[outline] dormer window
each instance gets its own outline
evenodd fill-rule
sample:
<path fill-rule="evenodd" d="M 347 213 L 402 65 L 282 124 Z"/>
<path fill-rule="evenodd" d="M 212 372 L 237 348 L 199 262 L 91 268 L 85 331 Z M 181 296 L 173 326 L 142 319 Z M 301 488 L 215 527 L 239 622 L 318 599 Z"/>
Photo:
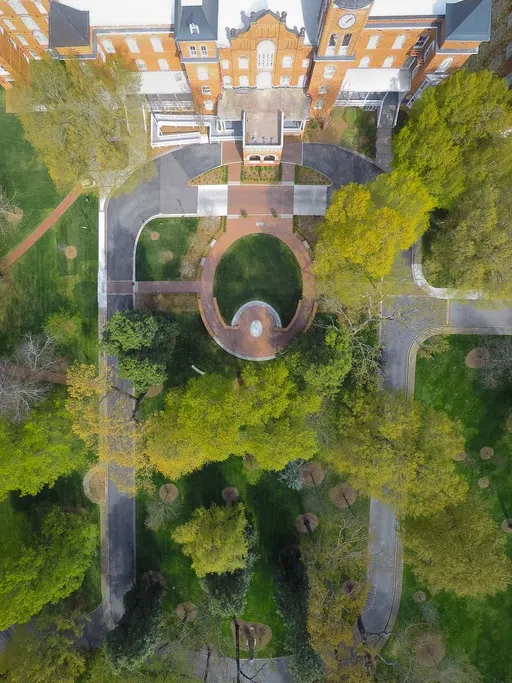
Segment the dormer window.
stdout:
<path fill-rule="evenodd" d="M 197 24 L 193 23 L 192 22 L 189 26 L 191 35 L 192 34 L 199 34 L 199 27 Z"/>

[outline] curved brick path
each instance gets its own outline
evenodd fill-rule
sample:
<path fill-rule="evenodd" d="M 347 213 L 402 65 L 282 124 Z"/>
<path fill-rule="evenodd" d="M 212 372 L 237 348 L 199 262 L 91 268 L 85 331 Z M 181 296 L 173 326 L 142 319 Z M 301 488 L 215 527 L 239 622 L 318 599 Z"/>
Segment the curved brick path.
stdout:
<path fill-rule="evenodd" d="M 269 360 L 294 339 L 298 334 L 307 330 L 314 317 L 316 306 L 314 279 L 310 269 L 312 262 L 311 253 L 293 231 L 293 219 L 271 218 L 265 216 L 264 219 L 246 218 L 228 218 L 225 231 L 209 252 L 202 270 L 199 307 L 203 321 L 210 334 L 221 347 L 234 355 L 247 360 Z M 234 327 L 226 325 L 219 311 L 214 294 L 214 279 L 217 266 L 227 249 L 240 238 L 254 233 L 264 233 L 280 239 L 289 247 L 296 257 L 302 272 L 302 296 L 293 319 L 286 328 L 277 328 L 271 318 L 264 310 L 254 309 L 243 314 L 238 325 Z M 260 319 L 264 328 L 263 334 L 256 338 L 249 333 L 250 322 L 256 318 Z M 256 224 L 264 221 L 264 225 Z"/>
<path fill-rule="evenodd" d="M 77 184 L 53 211 L 48 215 L 46 219 L 36 227 L 34 231 L 23 240 L 19 245 L 0 260 L 0 273 L 4 270 L 12 265 L 36 242 L 50 229 L 53 227 L 58 220 L 72 205 L 82 193 L 83 189 L 82 184 Z"/>

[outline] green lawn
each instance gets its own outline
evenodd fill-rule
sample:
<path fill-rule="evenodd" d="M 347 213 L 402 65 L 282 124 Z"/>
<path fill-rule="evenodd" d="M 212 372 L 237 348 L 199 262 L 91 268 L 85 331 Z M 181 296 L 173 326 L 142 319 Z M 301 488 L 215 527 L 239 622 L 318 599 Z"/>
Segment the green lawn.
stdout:
<path fill-rule="evenodd" d="M 0 87 L 0 185 L 23 211 L 23 218 L 7 236 L 0 235 L 0 257 L 9 251 L 33 230 L 58 204 L 65 194 L 57 191 L 45 167 L 30 144 L 25 140 L 21 124 L 16 114 L 5 114 L 5 90 Z"/>
<path fill-rule="evenodd" d="M 482 493 L 489 499 L 496 521 L 501 522 L 504 516 L 496 491 L 500 493 L 506 507 L 512 511 L 512 440 L 505 428 L 505 422 L 512 409 L 512 388 L 499 391 L 490 391 L 482 388 L 475 378 L 478 371 L 467 368 L 464 363 L 465 355 L 476 346 L 485 346 L 485 339 L 473 336 L 455 336 L 450 338 L 450 349 L 431 360 L 418 360 L 416 380 L 416 398 L 427 405 L 444 410 L 452 417 L 460 419 L 465 437 L 469 463 L 457 465 L 476 490 L 476 481 L 483 476 L 488 476 L 495 486 Z M 507 592 L 484 600 L 458 598 L 451 594 L 443 593 L 430 597 L 430 603 L 436 610 L 450 653 L 465 652 L 472 663 L 479 668 L 485 683 L 512 682 L 512 585 Z M 420 608 L 412 600 L 413 593 L 420 588 L 411 572 L 406 569 L 400 616 L 401 622 L 409 622 L 418 618 Z M 495 448 L 495 457 L 483 463 L 477 453 L 485 444 Z M 509 539 L 508 552 L 512 557 L 512 539 Z"/>
<path fill-rule="evenodd" d="M 292 252 L 281 240 L 265 234 L 257 234 L 241 238 L 226 251 L 216 270 L 214 288 L 214 294 L 218 301 L 220 311 L 226 322 L 230 324 L 234 314 L 245 303 L 252 300 L 262 300 L 275 308 L 281 317 L 283 326 L 288 325 L 294 314 L 301 296 L 302 278 L 299 266 Z"/>
<path fill-rule="evenodd" d="M 356 107 L 335 107 L 326 120 L 312 118 L 306 126 L 305 135 L 305 142 L 322 142 L 350 148 L 371 158 L 375 158 L 376 132 L 376 113 L 367 111 Z"/>
<path fill-rule="evenodd" d="M 71 352 L 72 357 L 82 360 L 94 361 L 97 356 L 97 227 L 98 201 L 94 195 L 82 195 L 60 220 L 17 261 L 10 271 L 11 299 L 6 303 L 0 330 L 0 350 L 7 350 L 16 344 L 23 332 L 40 332 L 45 320 L 51 313 L 63 310 L 80 316 L 82 321 L 82 335 Z M 76 258 L 68 259 L 65 251 L 68 246 L 76 246 Z"/>
<path fill-rule="evenodd" d="M 147 281 L 176 280 L 181 278 L 180 270 L 183 258 L 188 251 L 192 238 L 196 231 L 200 220 L 196 218 L 164 218 L 153 220 L 145 226 L 138 241 L 136 257 L 136 280 Z"/>

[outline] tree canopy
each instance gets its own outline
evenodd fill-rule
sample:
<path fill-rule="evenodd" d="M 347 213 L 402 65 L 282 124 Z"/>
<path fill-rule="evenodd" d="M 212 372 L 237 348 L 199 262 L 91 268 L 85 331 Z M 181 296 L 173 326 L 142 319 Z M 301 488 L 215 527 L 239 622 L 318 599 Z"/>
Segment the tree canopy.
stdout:
<path fill-rule="evenodd" d="M 66 513 L 54 505 L 46 511 L 36 528 L 32 528 L 27 518 L 23 513 L 11 511 L 0 528 L 0 631 L 14 624 L 25 624 L 48 603 L 55 604 L 79 588 L 96 551 L 98 538 L 97 526 L 81 514 Z"/>
<path fill-rule="evenodd" d="M 468 490 L 467 482 L 457 474 L 452 457 L 462 451 L 464 447 L 459 425 L 445 414 L 417 403 L 407 404 L 402 396 L 378 392 L 367 394 L 357 391 L 345 396 L 340 418 L 338 442 L 324 455 L 339 472 L 345 474 L 352 485 L 367 494 L 398 506 L 402 513 L 414 516 L 432 514 L 461 501 Z"/>
<path fill-rule="evenodd" d="M 133 384 L 136 394 L 145 394 L 150 387 L 164 382 L 167 376 L 166 365 L 172 357 L 178 331 L 177 325 L 166 318 L 154 315 L 149 311 L 129 311 L 116 312 L 105 326 L 103 334 L 103 345 L 108 353 L 117 356 L 119 374 L 120 378 L 128 380 Z"/>
<path fill-rule="evenodd" d="M 512 127 L 511 94 L 505 80 L 488 71 L 473 73 L 461 70 L 452 75 L 434 88 L 427 88 L 411 109 L 407 122 L 395 138 L 393 144 L 395 168 L 414 171 L 420 175 L 430 194 L 435 197 L 437 206 L 450 207 L 454 200 L 465 190 L 471 177 L 496 163 L 502 163 L 499 159 L 505 149 L 509 149 L 508 160 L 512 162 L 511 147 L 500 141 L 501 135 Z"/>
<path fill-rule="evenodd" d="M 247 521 L 244 506 L 239 504 L 222 507 L 213 505 L 209 508 L 199 508 L 195 510 L 191 520 L 173 531 L 172 538 L 181 545 L 184 553 L 191 557 L 193 568 L 198 577 L 203 578 L 208 574 L 221 574 L 245 568 L 249 550 L 249 545 L 247 533 Z"/>
<path fill-rule="evenodd" d="M 16 425 L 0 422 L 0 501 L 6 498 L 9 491 L 18 491 L 23 495 L 35 495 L 46 485 L 52 486 L 58 478 L 82 468 L 87 459 L 87 450 L 81 441 L 72 433 L 70 417 L 62 399 L 52 397 L 33 410 L 24 424 Z"/>
<path fill-rule="evenodd" d="M 434 593 L 441 590 L 452 591 L 461 597 L 482 597 L 506 590 L 511 580 L 512 572 L 512 562 L 505 554 L 507 539 L 490 516 L 489 511 L 478 497 L 471 495 L 466 499 L 430 516 L 404 520 L 404 540 L 406 548 L 406 556 L 417 578 L 426 583 Z"/>
<path fill-rule="evenodd" d="M 309 391 L 299 391 L 283 362 L 277 360 L 263 366 L 247 365 L 236 382 L 228 378 L 211 373 L 189 381 L 186 387 L 173 389 L 166 396 L 166 405 L 163 412 L 149 421 L 146 436 L 146 455 L 151 464 L 167 476 L 174 479 L 200 468 L 207 463 L 225 460 L 232 455 L 252 455 L 261 469 L 280 470 L 292 459 L 310 459 L 318 449 L 314 428 L 307 419 L 319 410 L 322 398 Z"/>
<path fill-rule="evenodd" d="M 371 183 L 363 186 L 351 183 L 336 192 L 326 214 L 325 222 L 320 226 L 318 242 L 315 249 L 314 273 L 319 280 L 320 291 L 323 292 L 324 281 L 328 290 L 342 293 L 346 285 L 347 269 L 356 270 L 356 280 L 380 278 L 390 273 L 397 251 L 409 248 L 428 227 L 428 215 L 435 205 L 418 175 L 411 169 L 384 174 Z"/>
<path fill-rule="evenodd" d="M 16 87 L 17 109 L 28 140 L 40 153 L 57 187 L 65 188 L 90 175 L 91 167 L 100 172 L 119 170 L 128 166 L 128 148 L 132 157 L 137 153 L 139 164 L 147 155 L 147 139 L 141 114 L 141 103 L 138 95 L 140 75 L 125 68 L 120 57 L 110 56 L 107 61 L 70 59 L 65 61 L 48 57 L 32 64 L 30 84 Z"/>

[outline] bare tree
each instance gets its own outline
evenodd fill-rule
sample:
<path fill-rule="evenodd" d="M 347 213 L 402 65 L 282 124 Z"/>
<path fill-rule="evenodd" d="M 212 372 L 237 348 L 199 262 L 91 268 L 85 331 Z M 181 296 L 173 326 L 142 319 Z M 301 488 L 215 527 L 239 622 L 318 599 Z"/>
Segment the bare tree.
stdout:
<path fill-rule="evenodd" d="M 491 389 L 497 389 L 505 385 L 512 383 L 512 344 L 507 337 L 501 338 L 487 339 L 481 344 L 488 349 L 489 355 L 488 364 L 479 370 L 478 376 L 484 387 Z"/>
<path fill-rule="evenodd" d="M 50 388 L 49 382 L 45 380 L 45 373 L 49 373 L 57 368 L 56 348 L 53 340 L 46 335 L 36 336 L 27 333 L 22 339 L 11 359 L 0 359 L 0 415 L 19 424 L 34 406 L 44 400 Z"/>

